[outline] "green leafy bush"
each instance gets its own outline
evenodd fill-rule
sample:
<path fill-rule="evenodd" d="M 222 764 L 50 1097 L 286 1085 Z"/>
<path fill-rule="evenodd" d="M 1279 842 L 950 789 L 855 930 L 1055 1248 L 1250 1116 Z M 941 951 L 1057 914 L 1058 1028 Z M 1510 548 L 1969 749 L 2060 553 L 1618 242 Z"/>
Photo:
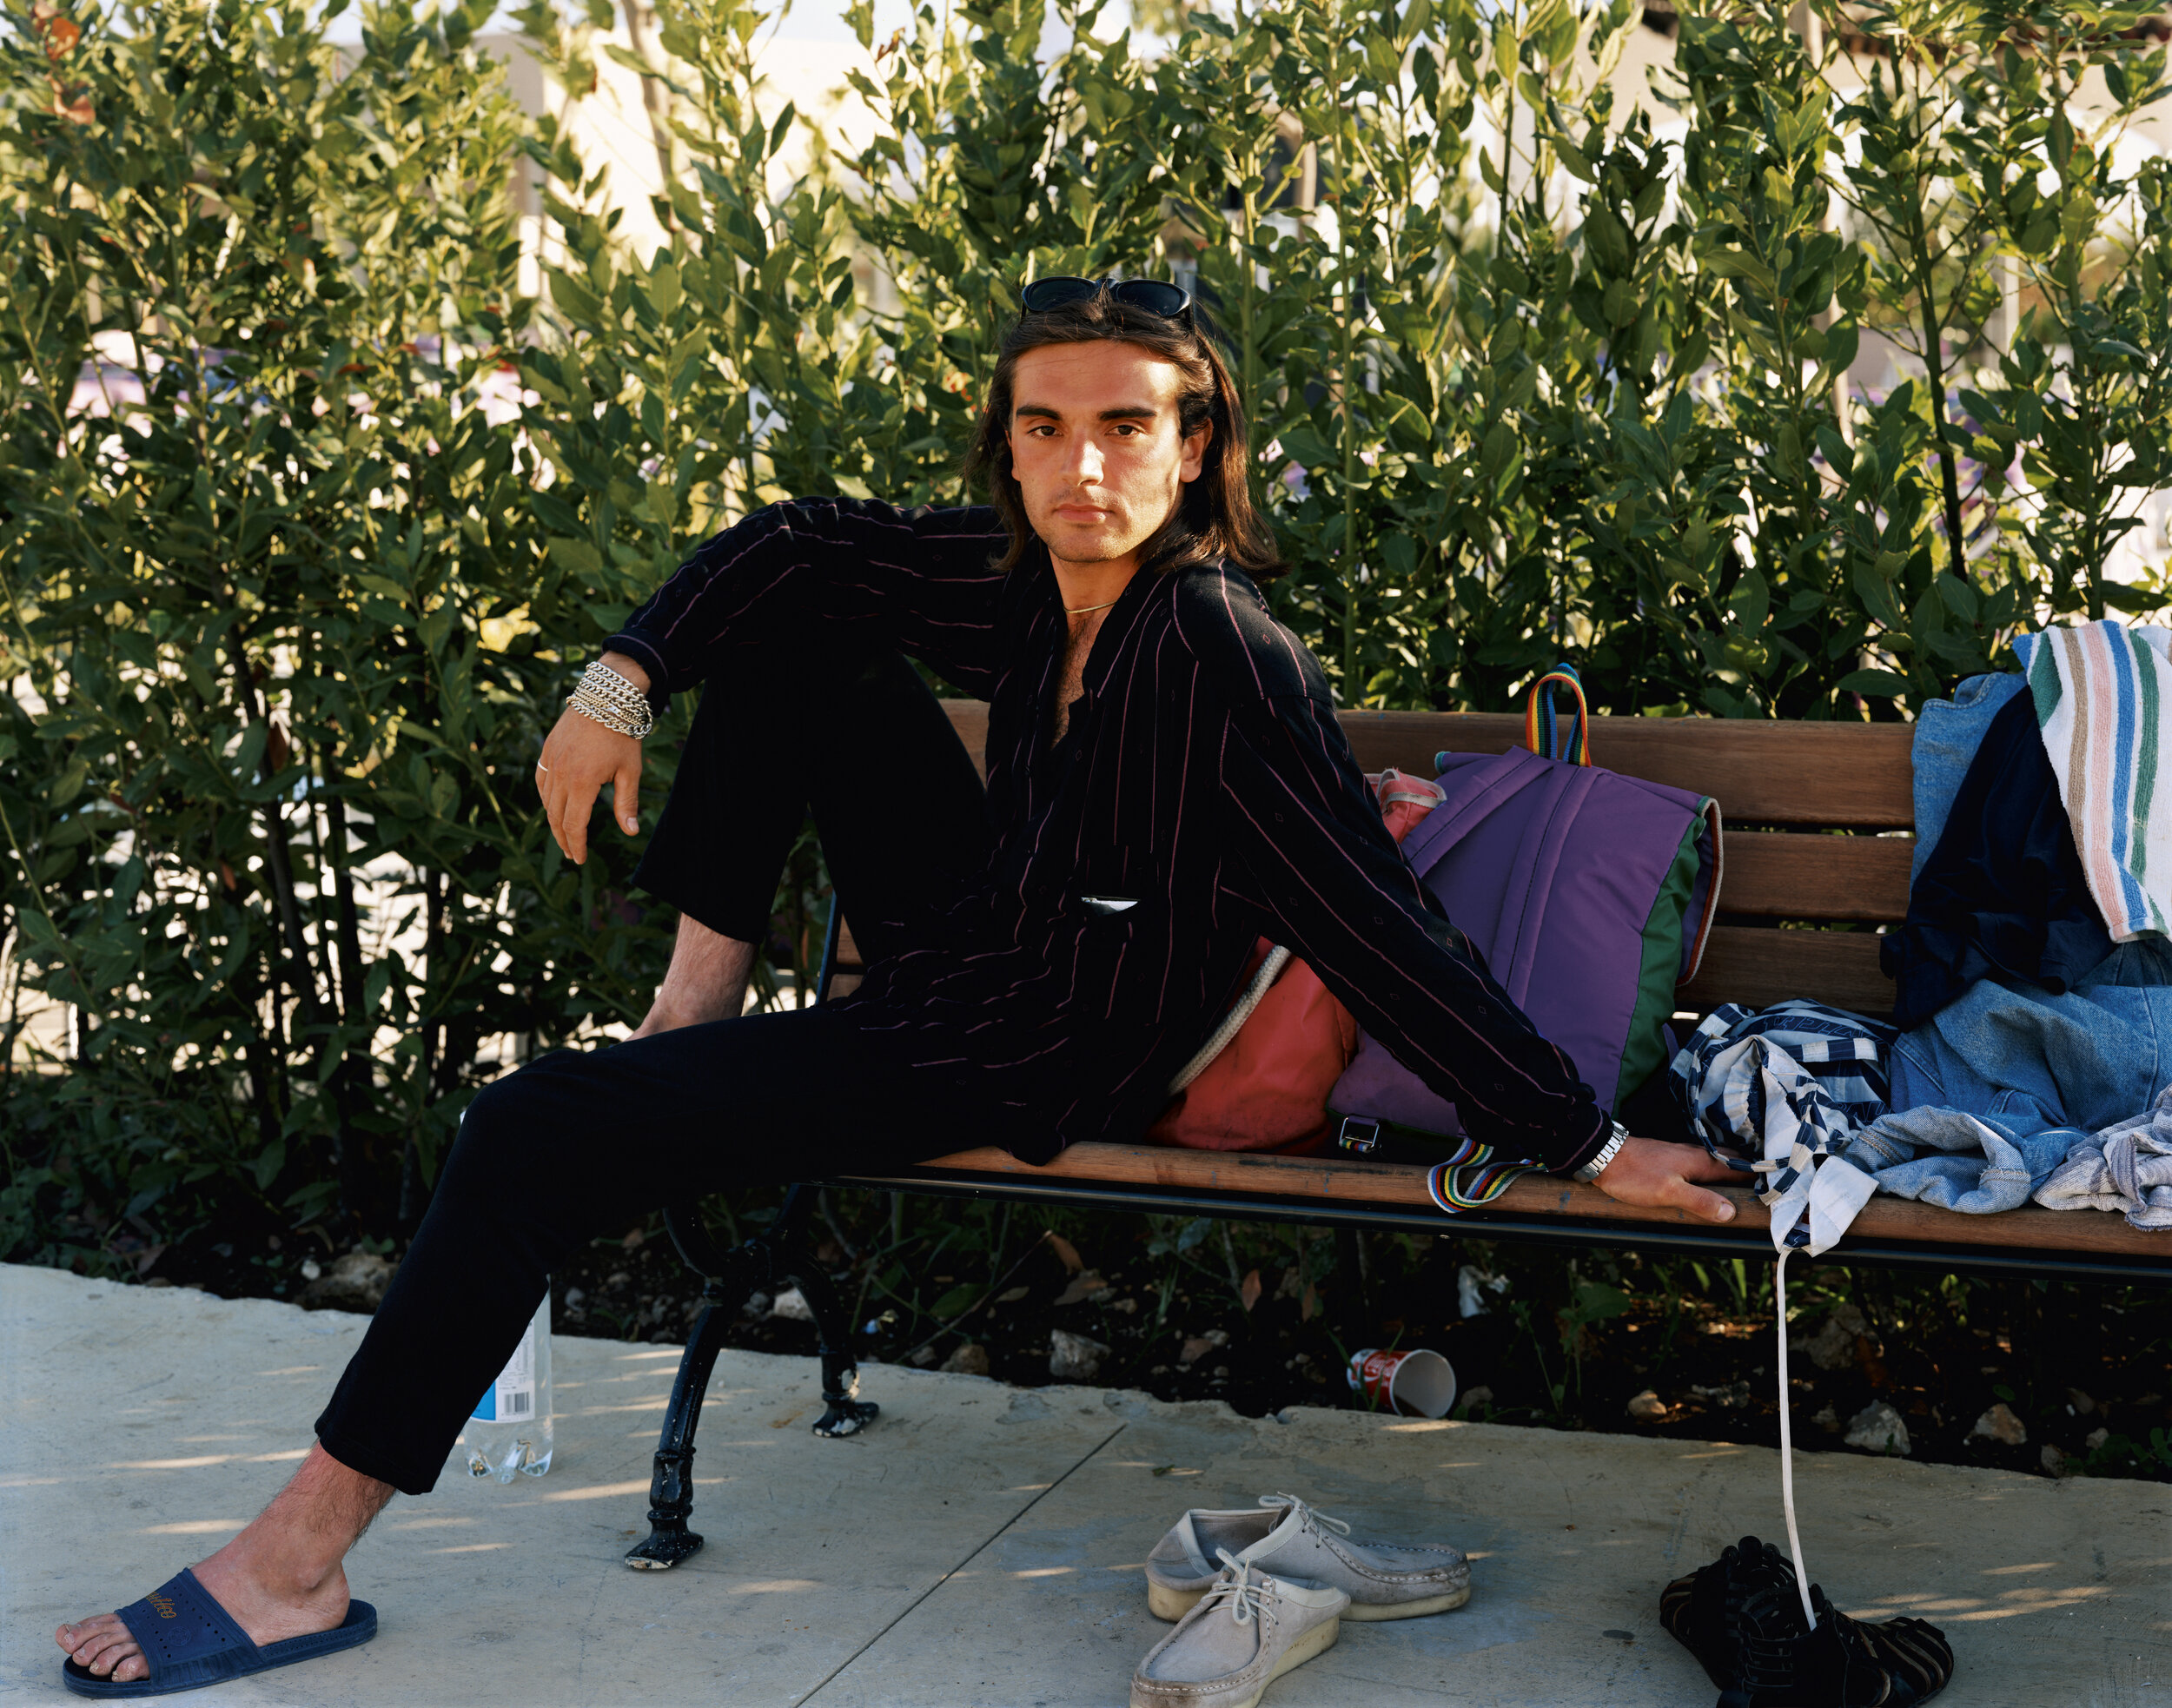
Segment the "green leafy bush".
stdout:
<path fill-rule="evenodd" d="M 584 868 L 562 863 L 527 792 L 534 753 L 573 672 L 697 539 L 776 496 L 810 491 L 957 502 L 957 462 L 1005 315 L 1030 274 L 1181 269 L 1215 305 L 1252 401 L 1261 490 L 1295 567 L 1271 595 L 1354 705 L 1494 708 L 1561 653 L 1612 711 L 1889 718 L 2003 657 L 2014 632 L 2048 616 L 2152 608 L 2165 588 L 2113 579 L 2113 553 L 2170 459 L 2166 174 L 2113 146 L 2166 83 L 2138 10 L 2034 14 L 1965 0 L 1913 0 L 1797 33 L 1766 14 L 1684 20 L 1667 105 L 1620 109 L 1606 73 L 1641 24 L 1633 6 L 1315 0 L 1189 17 L 1150 58 L 1083 7 L 1050 20 L 1038 0 L 926 7 L 854 78 L 874 139 L 847 149 L 759 88 L 765 16 L 725 0 L 664 0 L 636 52 L 540 3 L 522 17 L 538 58 L 578 95 L 607 53 L 646 77 L 656 147 L 674 166 L 652 253 L 626 244 L 609 182 L 560 119 L 523 113 L 477 39 L 488 5 L 367 7 L 359 49 L 334 50 L 323 14 L 275 0 L 9 5 L 0 45 L 0 648 L 13 689 L 0 715 L 0 925 L 9 936 L 0 1248 L 116 1262 L 215 1221 L 385 1235 L 413 1221 L 468 1090 L 505 1062 L 639 1015 L 662 963 L 667 926 L 626 893 L 633 845 L 609 834 Z M 785 875 L 763 990 L 772 997 L 817 952 L 825 901 L 817 851 L 803 843 Z M 1917 378 L 1867 397 L 1843 378 L 1871 334 L 1911 347 Z M 67 1005 L 72 1036 L 43 1074 L 20 1029 L 40 1000 Z M 2085 129 L 2069 110 L 2085 70 L 2106 92 Z M 650 744 L 653 809 L 682 724 Z"/>

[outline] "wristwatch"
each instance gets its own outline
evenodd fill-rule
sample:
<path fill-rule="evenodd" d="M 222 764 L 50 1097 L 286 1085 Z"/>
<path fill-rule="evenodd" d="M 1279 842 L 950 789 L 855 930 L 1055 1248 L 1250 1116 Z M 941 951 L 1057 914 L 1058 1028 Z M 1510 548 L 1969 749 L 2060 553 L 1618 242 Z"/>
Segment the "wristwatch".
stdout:
<path fill-rule="evenodd" d="M 1577 1181 L 1587 1182 L 1596 1180 L 1615 1157 L 1630 1135 L 1627 1129 L 1616 1119 L 1611 1122 L 1611 1135 L 1591 1159 L 1573 1172 L 1572 1178 Z"/>

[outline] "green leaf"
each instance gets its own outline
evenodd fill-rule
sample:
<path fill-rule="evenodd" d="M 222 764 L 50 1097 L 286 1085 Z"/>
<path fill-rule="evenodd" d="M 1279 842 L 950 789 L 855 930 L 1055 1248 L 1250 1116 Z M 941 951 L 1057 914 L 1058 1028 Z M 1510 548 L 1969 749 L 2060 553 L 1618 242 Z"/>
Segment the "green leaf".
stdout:
<path fill-rule="evenodd" d="M 1910 687 L 1908 679 L 1887 671 L 1874 669 L 1860 669 L 1845 675 L 1835 685 L 1837 692 L 1867 696 L 1895 698 L 1906 694 Z"/>
<path fill-rule="evenodd" d="M 586 539 L 552 537 L 546 544 L 549 559 L 560 568 L 593 584 L 604 580 L 603 565 L 594 545 Z"/>
<path fill-rule="evenodd" d="M 2172 604 L 2164 594 L 2115 582 L 2105 581 L 2098 584 L 2098 593 L 2104 605 L 2131 615 L 2150 615 L 2164 611 L 2169 604 Z"/>
<path fill-rule="evenodd" d="M 1299 423 L 1283 429 L 1278 436 L 1284 452 L 1301 467 L 1309 470 L 1327 467 L 1339 461 L 1336 455 L 1308 424 Z"/>
<path fill-rule="evenodd" d="M 48 791 L 46 798 L 49 805 L 56 810 L 66 807 L 80 795 L 89 777 L 89 765 L 86 759 L 77 757 L 68 764 Z"/>
<path fill-rule="evenodd" d="M 1820 420 L 1815 430 L 1815 440 L 1826 462 L 1844 480 L 1852 473 L 1855 453 L 1830 423 Z"/>
<path fill-rule="evenodd" d="M 268 1190 L 285 1164 L 288 1149 L 283 1140 L 275 1138 L 258 1154 L 250 1165 L 250 1170 L 260 1190 Z"/>
<path fill-rule="evenodd" d="M 1573 1313 L 1579 1321 L 1586 1323 L 1612 1319 L 1626 1314 L 1633 1307 L 1634 1301 L 1631 1295 L 1619 1288 L 1602 1282 L 1586 1281 L 1578 1282 L 1575 1288 Z"/>
<path fill-rule="evenodd" d="M 606 319 L 605 305 L 586 285 L 564 272 L 553 268 L 548 271 L 549 288 L 553 301 L 577 328 L 601 328 Z"/>
<path fill-rule="evenodd" d="M 1729 594 L 1729 608 L 1745 629 L 1753 633 L 1764 626 L 1770 611 L 1771 598 L 1769 586 L 1762 573 L 1753 565 L 1745 563 L 1735 586 Z"/>
<path fill-rule="evenodd" d="M 972 1305 L 979 1296 L 979 1290 L 972 1285 L 959 1285 L 948 1289 L 930 1307 L 930 1314 L 946 1321 L 956 1317 Z"/>

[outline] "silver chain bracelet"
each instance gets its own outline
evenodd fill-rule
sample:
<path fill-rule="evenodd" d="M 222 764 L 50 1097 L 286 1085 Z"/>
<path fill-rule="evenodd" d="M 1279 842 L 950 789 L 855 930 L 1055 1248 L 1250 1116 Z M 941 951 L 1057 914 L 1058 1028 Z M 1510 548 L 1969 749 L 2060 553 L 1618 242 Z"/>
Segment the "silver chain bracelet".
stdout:
<path fill-rule="evenodd" d="M 1619 1120 L 1611 1122 L 1611 1135 L 1590 1160 L 1573 1172 L 1572 1178 L 1579 1182 L 1595 1182 L 1619 1151 L 1631 1134 Z"/>
<path fill-rule="evenodd" d="M 589 664 L 579 685 L 565 702 L 567 707 L 615 732 L 640 740 L 654 727 L 654 712 L 643 691 L 598 659 Z"/>

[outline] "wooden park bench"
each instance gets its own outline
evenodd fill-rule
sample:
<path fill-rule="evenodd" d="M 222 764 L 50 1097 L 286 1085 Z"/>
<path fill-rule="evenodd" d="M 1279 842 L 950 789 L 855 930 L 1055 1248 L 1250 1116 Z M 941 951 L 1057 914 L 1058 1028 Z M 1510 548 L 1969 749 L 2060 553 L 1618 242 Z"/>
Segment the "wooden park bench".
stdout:
<path fill-rule="evenodd" d="M 1914 844 L 1910 725 L 1602 717 L 1593 720 L 1592 759 L 1602 767 L 1713 796 L 1727 820 L 1720 917 L 1696 978 L 1679 991 L 1679 1011 L 1699 1016 L 1727 1001 L 1755 1008 L 1797 996 L 1879 1017 L 1891 1014 L 1894 987 L 1880 970 L 1878 927 L 1904 920 Z M 1094 1208 L 1667 1250 L 1764 1260 L 1772 1255 L 1768 1214 L 1747 1188 L 1726 1188 L 1738 1213 L 1723 1227 L 1673 1210 L 1631 1208 L 1592 1185 L 1526 1175 L 1487 1208 L 1446 1217 L 1428 1196 L 1423 1167 L 1329 1155 L 1295 1157 L 1087 1142 L 1037 1167 L 990 1146 L 965 1149 L 891 1175 L 845 1177 L 826 1184 L 1003 1198 Z M 769 1233 L 726 1253 L 710 1241 L 691 1205 L 667 1211 L 667 1221 L 688 1262 L 708 1279 L 705 1309 L 686 1347 L 656 1457 L 649 1539 L 626 1556 L 629 1566 L 661 1570 L 699 1549 L 701 1539 L 689 1531 L 692 1440 L 703 1393 L 725 1327 L 752 1290 L 798 1284 L 816 1315 L 827 1407 L 816 1432 L 847 1435 L 873 1417 L 875 1407 L 855 1399 L 850 1330 L 800 1235 L 819 1182 L 794 1188 Z M 1865 1261 L 2122 1281 L 2172 1281 L 2172 1234 L 2136 1231 L 2118 1215 L 2025 1208 L 1983 1217 L 1878 1195 L 1821 1262 Z M 1362 768 L 1433 775 L 1437 751 L 1500 752 L 1524 742 L 1520 716 L 1346 711 L 1339 714 Z M 817 1000 L 842 994 L 858 982 L 859 962 L 845 922 L 833 920 Z M 977 765 L 985 747 L 986 707 L 977 701 L 944 703 Z"/>

